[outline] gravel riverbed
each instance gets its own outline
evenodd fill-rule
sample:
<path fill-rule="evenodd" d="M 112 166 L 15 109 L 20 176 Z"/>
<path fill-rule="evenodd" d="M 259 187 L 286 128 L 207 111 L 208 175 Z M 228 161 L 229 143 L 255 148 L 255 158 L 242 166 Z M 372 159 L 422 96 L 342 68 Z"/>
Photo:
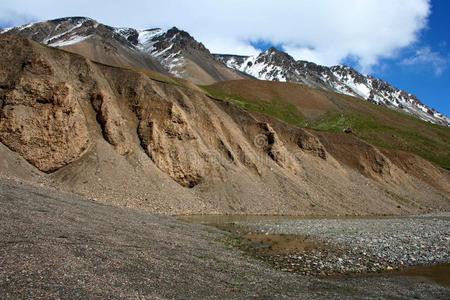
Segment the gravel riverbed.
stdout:
<path fill-rule="evenodd" d="M 181 221 L 171 217 L 154 215 L 141 211 L 99 204 L 79 196 L 0 178 L 0 299 L 7 299 L 242 299 L 449 299 L 450 288 L 426 277 L 406 276 L 390 276 L 386 274 L 326 277 L 305 276 L 292 272 L 283 272 L 236 249 L 233 244 L 239 240 L 235 235 L 207 226 Z"/>
<path fill-rule="evenodd" d="M 251 232 L 268 235 L 278 235 L 301 236 L 305 239 L 317 241 L 322 246 L 304 251 L 292 251 L 288 253 L 267 255 L 271 262 L 283 269 L 308 274 L 317 274 L 324 275 L 338 273 L 348 273 L 373 272 L 398 269 L 407 266 L 444 264 L 450 262 L 450 214 L 444 213 L 439 215 L 390 218 L 348 219 L 316 219 L 243 221 L 235 222 L 235 225 L 242 226 Z"/>

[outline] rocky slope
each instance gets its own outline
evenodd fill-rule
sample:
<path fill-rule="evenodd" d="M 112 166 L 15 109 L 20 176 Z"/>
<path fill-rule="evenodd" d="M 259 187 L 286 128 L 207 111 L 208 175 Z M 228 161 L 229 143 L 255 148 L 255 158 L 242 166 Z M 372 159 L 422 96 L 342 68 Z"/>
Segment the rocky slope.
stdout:
<path fill-rule="evenodd" d="M 110 204 L 139 207 L 152 211 L 167 213 L 256 213 L 289 214 L 352 214 L 407 213 L 449 208 L 449 173 L 413 155 L 405 166 L 401 159 L 395 161 L 375 147 L 351 135 L 323 134 L 290 126 L 267 116 L 246 111 L 229 103 L 212 99 L 192 83 L 146 72 L 110 66 L 93 62 L 81 56 L 10 35 L 1 35 L 0 43 L 0 175 L 19 177 L 79 193 Z M 409 164 L 421 164 L 424 174 L 431 174 L 431 183 L 408 169 Z M 343 146 L 351 155 L 342 155 Z"/>
<path fill-rule="evenodd" d="M 70 17 L 29 24 L 13 28 L 5 29 L 1 33 L 26 37 L 43 44 L 64 49 L 84 56 L 102 63 L 125 67 L 143 68 L 165 73 L 181 78 L 189 79 L 196 83 L 203 84 L 209 84 L 217 81 L 247 78 L 245 75 L 228 68 L 222 63 L 217 61 L 205 46 L 197 41 L 186 32 L 175 28 L 165 31 L 158 29 L 137 30 L 132 28 L 118 28 L 105 25 L 89 18 L 81 17 Z"/>
<path fill-rule="evenodd" d="M 382 80 L 370 76 L 366 76 L 347 66 L 338 66 L 328 67 L 322 66 L 306 61 L 297 61 L 288 54 L 273 48 L 271 48 L 257 56 L 245 57 L 247 56 L 225 55 L 216 54 L 215 56 L 218 60 L 224 63 L 229 67 L 251 75 L 262 80 L 302 83 L 309 86 L 328 90 L 361 98 L 374 103 L 395 109 L 400 110 L 430 122 L 447 126 L 450 126 L 450 118 L 423 104 L 412 94 L 399 89 Z"/>

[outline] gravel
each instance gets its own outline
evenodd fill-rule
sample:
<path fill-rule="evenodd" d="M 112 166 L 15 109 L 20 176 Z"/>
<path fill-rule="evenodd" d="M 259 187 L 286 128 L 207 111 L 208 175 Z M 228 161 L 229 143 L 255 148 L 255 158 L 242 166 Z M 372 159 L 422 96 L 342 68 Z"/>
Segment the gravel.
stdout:
<path fill-rule="evenodd" d="M 274 262 L 279 264 L 282 268 L 295 270 L 305 273 L 316 273 L 320 274 L 339 273 L 371 272 L 396 269 L 408 266 L 441 264 L 450 262 L 450 213 L 445 213 L 435 216 L 421 216 L 394 218 L 364 219 L 310 219 L 298 220 L 239 222 L 237 224 L 245 227 L 254 232 L 268 234 L 281 234 L 298 235 L 316 240 L 326 246 L 306 252 L 283 255 L 273 258 Z"/>
<path fill-rule="evenodd" d="M 365 276 L 338 278 L 318 278 L 280 271 L 239 251 L 231 245 L 234 240 L 232 235 L 211 227 L 179 221 L 173 218 L 127 209 L 98 204 L 78 196 L 0 179 L 0 299 L 261 299 L 393 299 L 449 299 L 450 289 L 423 278 L 378 276 Z"/>

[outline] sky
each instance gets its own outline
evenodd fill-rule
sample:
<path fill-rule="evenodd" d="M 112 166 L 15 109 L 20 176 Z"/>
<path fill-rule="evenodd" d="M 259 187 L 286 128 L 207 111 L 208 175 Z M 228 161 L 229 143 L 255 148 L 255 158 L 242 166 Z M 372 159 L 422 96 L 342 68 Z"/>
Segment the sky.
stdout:
<path fill-rule="evenodd" d="M 1 0 L 0 5 L 0 27 L 7 27 L 67 16 L 86 16 L 108 25 L 138 28 L 142 29 L 159 27 L 165 29 L 176 26 L 189 32 L 213 52 L 247 55 L 255 55 L 271 46 L 275 46 L 287 52 L 297 59 L 306 60 L 325 65 L 348 64 L 362 72 L 384 79 L 398 87 L 417 95 L 423 102 L 450 116 L 450 29 L 450 1 L 444 0 L 283 0 L 226 0 L 129 0 L 121 4 L 108 0 L 79 0 L 75 1 L 47 0 Z"/>

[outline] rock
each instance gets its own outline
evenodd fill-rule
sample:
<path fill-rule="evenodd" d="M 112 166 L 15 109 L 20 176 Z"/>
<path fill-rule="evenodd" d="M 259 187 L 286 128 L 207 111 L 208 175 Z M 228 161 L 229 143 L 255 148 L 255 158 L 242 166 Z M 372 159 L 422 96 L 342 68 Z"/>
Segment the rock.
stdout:
<path fill-rule="evenodd" d="M 78 159 L 90 145 L 90 139 L 85 116 L 78 102 L 76 94 L 68 83 L 53 81 L 34 76 L 25 75 L 17 79 L 17 88 L 6 93 L 3 105 L 0 111 L 0 141 L 11 149 L 19 153 L 28 161 L 42 171 L 47 172 L 52 172 Z"/>
<path fill-rule="evenodd" d="M 132 146 L 133 142 L 131 136 L 128 131 L 128 127 L 125 120 L 121 114 L 117 102 L 107 93 L 102 91 L 91 96 L 91 102 L 97 114 L 97 119 L 101 126 L 104 137 L 109 143 L 113 145 L 118 152 L 122 155 L 129 154 L 132 150 Z"/>

